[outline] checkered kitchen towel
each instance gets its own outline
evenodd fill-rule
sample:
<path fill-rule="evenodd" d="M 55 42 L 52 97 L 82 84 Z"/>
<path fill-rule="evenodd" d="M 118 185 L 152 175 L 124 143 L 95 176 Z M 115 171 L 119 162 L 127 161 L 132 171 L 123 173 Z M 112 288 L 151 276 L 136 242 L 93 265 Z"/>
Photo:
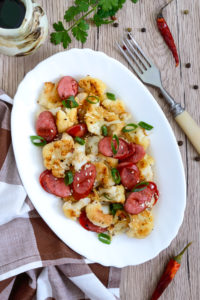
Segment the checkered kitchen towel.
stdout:
<path fill-rule="evenodd" d="M 10 114 L 12 106 L 12 100 L 0 90 L 0 300 L 12 299 L 21 300 L 35 299 L 40 300 L 54 299 L 59 300 L 83 299 L 108 300 L 119 298 L 119 287 L 121 270 L 113 267 L 104 267 L 98 264 L 90 263 L 78 254 L 73 251 L 68 247 L 57 237 L 40 217 L 34 208 L 23 187 L 16 166 L 11 142 L 10 125 Z"/>

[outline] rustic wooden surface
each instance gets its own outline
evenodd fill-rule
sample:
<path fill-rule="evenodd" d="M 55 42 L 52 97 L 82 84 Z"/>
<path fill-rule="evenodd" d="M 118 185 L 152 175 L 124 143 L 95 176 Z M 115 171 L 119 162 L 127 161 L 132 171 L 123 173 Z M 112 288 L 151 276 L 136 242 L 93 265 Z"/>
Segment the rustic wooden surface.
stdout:
<path fill-rule="evenodd" d="M 200 123 L 200 91 L 192 88 L 194 84 L 200 85 L 200 62 L 199 58 L 200 42 L 199 32 L 200 26 L 200 0 L 189 1 L 185 0 L 174 0 L 165 11 L 165 16 L 174 35 L 180 56 L 180 66 L 175 68 L 173 58 L 157 30 L 155 20 L 156 13 L 166 0 L 151 1 L 147 0 L 141 0 L 135 5 L 128 0 L 124 8 L 118 15 L 119 28 L 115 28 L 111 25 L 102 27 L 98 29 L 94 27 L 90 29 L 88 42 L 83 46 L 102 51 L 117 59 L 128 66 L 117 50 L 115 44 L 127 27 L 131 27 L 135 37 L 145 51 L 155 62 L 162 72 L 163 83 L 171 95 L 185 106 L 195 119 Z M 177 140 L 181 140 L 185 143 L 180 148 L 185 168 L 187 187 L 187 205 L 184 220 L 178 235 L 171 245 L 156 258 L 139 266 L 124 268 L 122 272 L 121 291 L 121 300 L 148 300 L 170 256 L 176 253 L 189 241 L 193 241 L 193 244 L 183 259 L 182 266 L 175 279 L 160 299 L 167 300 L 200 300 L 200 260 L 199 256 L 200 250 L 200 203 L 199 199 L 200 189 L 200 163 L 194 160 L 197 154 L 185 137 L 172 118 L 163 100 L 158 97 L 158 91 L 152 87 L 150 90 L 159 103 L 170 122 Z M 0 85 L 9 95 L 14 96 L 18 85 L 26 73 L 38 64 L 42 60 L 53 54 L 62 50 L 62 46 L 54 46 L 48 40 L 33 56 L 22 58 L 11 58 L 0 55 Z M 63 18 L 63 13 L 72 0 L 38 0 L 46 11 L 49 21 L 50 33 L 52 29 L 52 23 Z M 70 47 L 84 47 L 79 43 L 74 41 Z M 185 63 L 191 62 L 191 69 L 185 68 Z M 190 10 L 188 15 L 182 14 L 185 9 Z M 146 33 L 141 32 L 142 27 L 146 27 Z"/>

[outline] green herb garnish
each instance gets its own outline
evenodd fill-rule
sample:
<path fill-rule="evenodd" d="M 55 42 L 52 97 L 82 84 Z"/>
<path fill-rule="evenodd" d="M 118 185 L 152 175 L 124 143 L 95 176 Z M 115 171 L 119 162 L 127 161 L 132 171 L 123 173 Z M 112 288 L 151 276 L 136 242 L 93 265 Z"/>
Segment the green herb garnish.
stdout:
<path fill-rule="evenodd" d="M 136 130 L 136 128 L 139 126 L 137 124 L 131 123 L 129 124 L 128 124 L 124 127 L 122 128 L 122 132 L 130 132 Z"/>
<path fill-rule="evenodd" d="M 96 96 L 91 95 L 87 97 L 86 101 L 92 104 L 97 104 L 99 102 L 99 98 Z M 95 99 L 93 101 L 89 99 Z"/>
<path fill-rule="evenodd" d="M 65 185 L 68 185 L 66 186 L 70 185 L 73 181 L 73 175 L 71 171 L 67 172 L 64 179 Z"/>
<path fill-rule="evenodd" d="M 108 130 L 106 125 L 103 125 L 101 128 L 102 134 L 103 136 L 107 136 L 108 134 Z"/>
<path fill-rule="evenodd" d="M 107 92 L 106 95 L 109 100 L 115 101 L 116 99 L 115 95 L 112 93 Z"/>
<path fill-rule="evenodd" d="M 153 126 L 149 124 L 142 121 L 137 124 L 142 128 L 147 129 L 145 130 L 150 130 L 154 128 Z"/>
<path fill-rule="evenodd" d="M 84 145 L 85 144 L 85 140 L 79 137 L 75 137 L 75 141 L 81 145 Z"/>
<path fill-rule="evenodd" d="M 123 205 L 119 203 L 114 203 L 110 204 L 110 212 L 114 217 L 117 211 L 118 210 L 122 210 L 123 209 Z"/>
<path fill-rule="evenodd" d="M 119 140 L 117 136 L 115 135 L 113 135 L 111 142 L 111 146 L 113 154 L 116 155 L 118 151 L 119 147 Z M 117 146 L 117 150 L 114 145 L 113 140 L 116 140 Z"/>
<path fill-rule="evenodd" d="M 135 185 L 135 186 L 132 190 L 132 192 L 138 192 L 143 190 L 146 189 L 146 188 L 149 184 L 149 182 L 143 181 L 145 182 L 141 182 Z"/>
<path fill-rule="evenodd" d="M 46 145 L 47 143 L 47 142 L 43 137 L 39 136 L 30 136 L 30 139 L 33 145 L 40 147 Z"/>
<path fill-rule="evenodd" d="M 65 100 L 62 101 L 63 106 L 70 109 L 78 107 L 79 105 L 75 100 L 74 96 L 71 96 Z"/>
<path fill-rule="evenodd" d="M 108 200 L 113 201 L 113 200 L 107 193 L 103 193 L 103 197 L 104 197 Z"/>
<path fill-rule="evenodd" d="M 109 244 L 111 243 L 111 237 L 108 235 L 103 233 L 99 233 L 98 236 L 98 238 L 102 243 Z"/>
<path fill-rule="evenodd" d="M 111 170 L 111 174 L 115 183 L 118 184 L 120 183 L 121 179 L 119 172 L 116 168 L 112 168 Z"/>

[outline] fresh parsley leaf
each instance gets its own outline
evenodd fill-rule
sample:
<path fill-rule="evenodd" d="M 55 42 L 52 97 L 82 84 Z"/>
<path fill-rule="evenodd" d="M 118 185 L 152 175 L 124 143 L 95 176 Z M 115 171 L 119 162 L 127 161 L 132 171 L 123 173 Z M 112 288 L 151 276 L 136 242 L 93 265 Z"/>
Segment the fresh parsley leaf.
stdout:
<path fill-rule="evenodd" d="M 65 50 L 71 42 L 71 39 L 69 35 L 66 30 L 62 31 L 56 32 L 51 33 L 51 42 L 56 45 L 62 43 L 63 43 L 63 46 Z"/>
<path fill-rule="evenodd" d="M 58 23 L 54 23 L 53 26 L 53 28 L 56 29 L 54 30 L 58 32 L 61 31 L 65 30 L 62 22 L 60 20 Z"/>
<path fill-rule="evenodd" d="M 101 26 L 103 24 L 107 24 L 115 22 L 112 20 L 105 19 L 100 16 L 97 14 L 95 14 L 93 18 L 93 21 L 97 27 Z"/>
<path fill-rule="evenodd" d="M 80 12 L 87 12 L 89 8 L 90 3 L 89 2 L 91 1 L 85 0 L 75 0 L 75 3 L 78 7 Z"/>
<path fill-rule="evenodd" d="M 99 3 L 100 6 L 102 6 L 102 9 L 105 11 L 107 11 L 113 8 L 113 7 L 117 7 L 118 5 L 118 0 L 100 0 Z"/>
<path fill-rule="evenodd" d="M 137 3 L 139 1 L 137 0 L 130 0 L 134 3 Z"/>
<path fill-rule="evenodd" d="M 78 25 L 73 28 L 72 31 L 72 32 L 74 36 L 77 40 L 83 42 L 81 43 L 85 43 L 87 39 L 88 34 L 87 31 L 89 29 L 89 25 L 88 24 L 85 20 L 81 20 L 78 24 Z"/>
<path fill-rule="evenodd" d="M 65 12 L 64 19 L 68 22 L 75 19 L 73 18 L 80 13 L 80 10 L 78 6 L 72 6 Z"/>

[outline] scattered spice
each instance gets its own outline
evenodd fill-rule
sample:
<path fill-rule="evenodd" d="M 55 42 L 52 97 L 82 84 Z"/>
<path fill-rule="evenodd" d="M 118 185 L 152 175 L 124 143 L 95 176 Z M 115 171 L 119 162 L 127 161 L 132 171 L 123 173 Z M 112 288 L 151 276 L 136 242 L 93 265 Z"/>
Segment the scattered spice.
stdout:
<path fill-rule="evenodd" d="M 179 140 L 181 141 L 178 141 L 178 145 L 181 146 L 183 145 L 183 141 Z"/>
<path fill-rule="evenodd" d="M 118 27 L 119 25 L 119 23 L 115 23 L 114 22 L 113 27 Z"/>
<path fill-rule="evenodd" d="M 116 16 L 111 16 L 111 18 L 113 21 L 117 20 Z"/>
<path fill-rule="evenodd" d="M 123 50 L 124 50 L 128 49 L 124 46 L 122 46 Z"/>
<path fill-rule="evenodd" d="M 198 156 L 193 159 L 196 161 L 200 161 L 200 156 Z"/>
<path fill-rule="evenodd" d="M 186 68 L 190 68 L 191 67 L 191 63 L 186 63 L 185 66 Z"/>
<path fill-rule="evenodd" d="M 189 13 L 189 10 L 185 10 L 182 12 L 186 15 L 190 14 Z"/>
<path fill-rule="evenodd" d="M 176 68 L 179 64 L 179 59 L 177 49 L 171 32 L 168 26 L 166 21 L 163 16 L 163 10 L 172 0 L 166 4 L 160 11 L 157 16 L 157 25 L 160 32 L 165 41 L 172 53 L 176 63 Z"/>
<path fill-rule="evenodd" d="M 198 85 L 194 85 L 193 88 L 193 89 L 197 90 L 199 88 Z"/>
<path fill-rule="evenodd" d="M 126 32 L 131 32 L 132 31 L 132 27 L 131 29 L 130 27 L 126 29 L 128 31 Z"/>
<path fill-rule="evenodd" d="M 131 38 L 130 34 L 127 34 L 127 37 L 130 41 L 131 39 Z"/>
<path fill-rule="evenodd" d="M 161 295 L 173 279 L 177 272 L 180 267 L 181 263 L 181 259 L 184 253 L 187 249 L 192 243 L 190 242 L 178 255 L 174 257 L 169 261 L 165 270 L 162 276 L 161 277 L 159 282 L 151 298 L 151 300 L 157 300 Z"/>
<path fill-rule="evenodd" d="M 141 32 L 144 32 L 142 33 L 146 32 L 146 28 L 141 28 Z"/>

